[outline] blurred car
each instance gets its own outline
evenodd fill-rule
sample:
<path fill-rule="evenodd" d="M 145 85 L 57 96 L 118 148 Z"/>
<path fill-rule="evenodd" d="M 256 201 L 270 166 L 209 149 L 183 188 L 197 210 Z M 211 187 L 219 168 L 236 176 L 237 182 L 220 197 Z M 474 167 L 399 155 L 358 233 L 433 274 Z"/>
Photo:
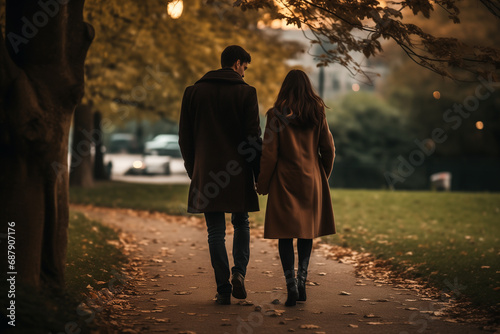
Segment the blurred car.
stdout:
<path fill-rule="evenodd" d="M 145 152 L 149 149 L 163 149 L 167 148 L 166 146 L 170 144 L 170 149 L 176 149 L 174 148 L 176 147 L 171 145 L 175 143 L 178 147 L 178 142 L 179 138 L 178 135 L 172 134 L 162 134 L 155 136 L 152 140 L 145 143 Z M 179 148 L 178 152 L 171 152 L 176 155 L 181 153 Z"/>
<path fill-rule="evenodd" d="M 110 138 L 109 153 L 134 153 L 138 151 L 138 146 L 136 137 L 134 134 L 126 133 L 113 133 Z"/>
<path fill-rule="evenodd" d="M 170 162 L 174 159 L 182 157 L 178 141 L 178 135 L 158 135 L 151 141 L 145 143 L 145 148 L 142 160 L 135 161 L 127 173 L 128 174 L 141 175 L 152 175 L 156 174 L 171 175 Z"/>

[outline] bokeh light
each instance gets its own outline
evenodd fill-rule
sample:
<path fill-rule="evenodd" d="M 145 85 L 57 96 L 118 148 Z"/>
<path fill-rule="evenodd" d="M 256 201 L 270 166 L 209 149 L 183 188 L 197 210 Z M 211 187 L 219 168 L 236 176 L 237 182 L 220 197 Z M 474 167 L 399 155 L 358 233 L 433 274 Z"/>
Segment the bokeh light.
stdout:
<path fill-rule="evenodd" d="M 360 88 L 359 84 L 355 83 L 353 84 L 352 85 L 352 90 L 357 92 L 357 90 L 358 92 Z"/>
<path fill-rule="evenodd" d="M 183 1 L 181 0 L 175 0 L 167 4 L 167 11 L 168 15 L 174 19 L 177 19 L 182 15 L 183 11 Z"/>
<path fill-rule="evenodd" d="M 482 121 L 477 121 L 476 123 L 476 127 L 478 130 L 482 130 L 484 127 L 484 125 Z"/>
<path fill-rule="evenodd" d="M 440 99 L 440 92 L 438 91 L 434 91 L 433 93 L 433 97 L 436 99 Z"/>

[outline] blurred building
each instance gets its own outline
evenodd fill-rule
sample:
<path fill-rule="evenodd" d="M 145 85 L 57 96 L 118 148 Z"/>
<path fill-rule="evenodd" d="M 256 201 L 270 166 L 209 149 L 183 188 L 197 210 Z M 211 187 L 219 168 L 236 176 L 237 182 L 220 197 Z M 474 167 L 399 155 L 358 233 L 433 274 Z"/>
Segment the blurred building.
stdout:
<path fill-rule="evenodd" d="M 357 53 L 352 55 L 355 60 L 360 64 L 367 73 L 368 77 L 361 75 L 354 76 L 345 68 L 337 64 L 330 64 L 327 66 L 317 67 L 318 61 L 318 57 L 325 52 L 319 44 L 311 44 L 312 37 L 310 32 L 294 29 L 282 30 L 282 39 L 303 43 L 305 52 L 295 59 L 288 60 L 291 66 L 302 66 L 308 73 L 316 90 L 325 101 L 331 101 L 347 93 L 354 91 L 372 91 L 376 89 L 381 80 L 388 71 L 388 67 L 379 59 L 367 59 L 361 54 Z M 327 49 L 332 49 L 335 45 L 323 45 Z"/>

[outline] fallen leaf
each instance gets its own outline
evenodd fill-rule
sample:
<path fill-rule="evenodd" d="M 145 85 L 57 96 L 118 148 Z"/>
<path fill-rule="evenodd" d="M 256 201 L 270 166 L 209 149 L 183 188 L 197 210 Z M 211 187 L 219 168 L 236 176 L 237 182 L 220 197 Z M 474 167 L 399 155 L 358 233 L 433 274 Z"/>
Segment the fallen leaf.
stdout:
<path fill-rule="evenodd" d="M 320 327 L 316 325 L 310 324 L 303 324 L 305 325 L 300 325 L 299 328 L 302 329 L 319 329 Z"/>
<path fill-rule="evenodd" d="M 170 319 L 168 318 L 158 318 L 154 320 L 157 322 L 162 323 L 166 323 L 170 322 Z"/>
<path fill-rule="evenodd" d="M 341 295 L 351 295 L 351 293 L 344 291 L 342 291 L 338 294 Z"/>
<path fill-rule="evenodd" d="M 316 282 L 311 281 L 307 281 L 306 285 L 311 286 L 319 286 L 320 284 Z"/>
<path fill-rule="evenodd" d="M 250 306 L 254 305 L 251 301 L 247 301 L 245 300 L 243 301 L 238 301 L 238 303 L 236 304 L 243 306 Z"/>
<path fill-rule="evenodd" d="M 285 312 L 285 310 L 279 310 L 275 309 L 277 310 L 267 310 L 265 313 L 265 315 L 272 317 L 278 317 L 282 316 Z"/>

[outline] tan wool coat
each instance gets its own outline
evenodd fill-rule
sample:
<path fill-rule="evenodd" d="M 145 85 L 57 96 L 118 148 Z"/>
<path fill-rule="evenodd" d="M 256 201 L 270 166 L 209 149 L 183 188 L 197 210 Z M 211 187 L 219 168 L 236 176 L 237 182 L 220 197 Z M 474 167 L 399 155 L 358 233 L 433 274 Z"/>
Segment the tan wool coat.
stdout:
<path fill-rule="evenodd" d="M 260 164 L 260 171 L 257 188 L 259 193 L 268 194 L 264 238 L 297 238 L 310 239 L 321 236 L 336 233 L 328 179 L 332 171 L 335 154 L 334 141 L 325 116 L 318 126 L 306 129 L 298 127 L 292 120 L 277 114 L 271 110 L 268 114 L 263 143 L 263 149 Z"/>

